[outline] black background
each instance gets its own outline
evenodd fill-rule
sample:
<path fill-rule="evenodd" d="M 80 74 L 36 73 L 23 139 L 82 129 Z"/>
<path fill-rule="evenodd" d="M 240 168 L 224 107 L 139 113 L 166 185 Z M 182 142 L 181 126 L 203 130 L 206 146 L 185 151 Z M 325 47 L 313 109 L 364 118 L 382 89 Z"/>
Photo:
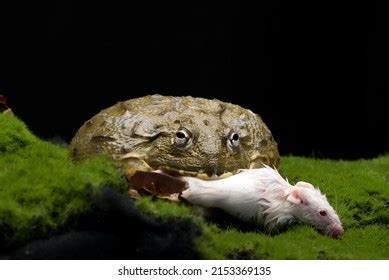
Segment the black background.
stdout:
<path fill-rule="evenodd" d="M 389 50 L 387 39 L 389 32 L 386 8 L 371 1 L 367 4 L 328 2 L 267 1 L 259 6 L 246 6 L 242 4 L 212 3 L 202 4 L 183 1 L 175 4 L 163 2 L 139 4 L 120 4 L 110 1 L 82 4 L 78 1 L 54 0 L 48 3 L 12 4 L 0 9 L 2 21 L 1 34 L 0 88 L 16 114 L 37 134 L 44 138 L 59 136 L 68 141 L 82 123 L 100 110 L 118 101 L 153 93 L 172 95 L 188 95 L 215 98 L 238 104 L 260 114 L 272 131 L 282 154 L 288 154 L 349 159 L 373 157 L 389 151 L 388 121 L 389 115 L 387 110 Z"/>

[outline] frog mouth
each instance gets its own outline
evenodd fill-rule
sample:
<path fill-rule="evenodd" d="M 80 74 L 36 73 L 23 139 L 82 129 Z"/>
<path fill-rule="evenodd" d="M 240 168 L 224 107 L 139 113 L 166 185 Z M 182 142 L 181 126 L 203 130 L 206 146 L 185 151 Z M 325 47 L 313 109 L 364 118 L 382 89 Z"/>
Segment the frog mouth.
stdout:
<path fill-rule="evenodd" d="M 126 161 L 131 160 L 135 160 L 135 162 L 140 163 L 141 168 L 140 170 L 158 171 L 162 171 L 162 172 L 172 176 L 179 177 L 186 176 L 195 177 L 204 180 L 216 180 L 226 178 L 235 174 L 239 172 L 239 169 L 230 171 L 225 170 L 221 170 L 215 166 L 214 168 L 207 171 L 206 173 L 202 168 L 197 171 L 181 169 L 169 166 L 164 165 L 164 166 L 151 165 L 145 158 L 137 154 L 130 153 L 120 157 L 119 160 Z M 131 176 L 136 170 L 127 170 L 127 175 Z"/>

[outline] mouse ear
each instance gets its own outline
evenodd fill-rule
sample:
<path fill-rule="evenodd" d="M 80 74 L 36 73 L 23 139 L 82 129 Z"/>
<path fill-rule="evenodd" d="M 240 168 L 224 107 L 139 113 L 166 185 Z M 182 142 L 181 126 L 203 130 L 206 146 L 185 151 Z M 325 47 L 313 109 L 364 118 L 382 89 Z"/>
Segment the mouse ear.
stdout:
<path fill-rule="evenodd" d="M 302 181 L 298 181 L 300 182 L 297 182 L 295 186 L 298 187 L 303 187 L 307 188 L 314 189 L 314 186 L 311 184 L 307 182 Z"/>
<path fill-rule="evenodd" d="M 297 204 L 296 205 L 304 203 L 303 202 L 303 200 L 299 194 L 298 190 L 292 190 L 288 192 L 286 200 L 293 204 Z"/>

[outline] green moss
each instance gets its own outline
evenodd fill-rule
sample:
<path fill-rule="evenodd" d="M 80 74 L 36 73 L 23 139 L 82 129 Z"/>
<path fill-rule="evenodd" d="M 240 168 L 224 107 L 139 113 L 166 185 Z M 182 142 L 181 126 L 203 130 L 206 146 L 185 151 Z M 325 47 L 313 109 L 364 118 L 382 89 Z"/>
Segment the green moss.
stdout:
<path fill-rule="evenodd" d="M 23 122 L 19 121 L 17 118 L 7 114 L 0 114 L 0 155 L 3 155 L 5 153 L 10 153 L 14 152 L 35 142 L 38 140 L 35 136 L 30 133 Z"/>
<path fill-rule="evenodd" d="M 24 124 L 15 117 L 0 114 L 0 244 L 6 247 L 16 243 L 43 236 L 54 231 L 67 222 L 70 218 L 87 209 L 89 205 L 88 197 L 105 185 L 111 186 L 124 193 L 126 189 L 125 182 L 118 169 L 109 160 L 102 158 L 98 158 L 75 165 L 69 160 L 67 149 L 38 139 L 30 133 Z"/>
<path fill-rule="evenodd" d="M 154 216 L 157 216 L 163 219 L 167 219 L 172 217 L 179 218 L 187 218 L 191 217 L 191 212 L 189 208 L 181 204 L 167 201 L 159 199 L 154 200 L 149 197 L 142 197 L 134 202 L 136 207 L 145 213 L 150 214 Z"/>

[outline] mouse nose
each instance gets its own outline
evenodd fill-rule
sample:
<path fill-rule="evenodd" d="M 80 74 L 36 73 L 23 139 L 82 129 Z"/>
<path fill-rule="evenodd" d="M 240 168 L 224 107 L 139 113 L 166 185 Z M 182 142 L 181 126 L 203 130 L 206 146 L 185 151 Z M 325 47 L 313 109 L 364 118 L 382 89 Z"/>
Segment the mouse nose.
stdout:
<path fill-rule="evenodd" d="M 344 231 L 342 227 L 342 226 L 334 224 L 333 224 L 331 225 L 330 225 L 328 229 L 329 229 L 329 232 L 332 237 L 337 239 L 341 237 L 343 235 Z"/>

